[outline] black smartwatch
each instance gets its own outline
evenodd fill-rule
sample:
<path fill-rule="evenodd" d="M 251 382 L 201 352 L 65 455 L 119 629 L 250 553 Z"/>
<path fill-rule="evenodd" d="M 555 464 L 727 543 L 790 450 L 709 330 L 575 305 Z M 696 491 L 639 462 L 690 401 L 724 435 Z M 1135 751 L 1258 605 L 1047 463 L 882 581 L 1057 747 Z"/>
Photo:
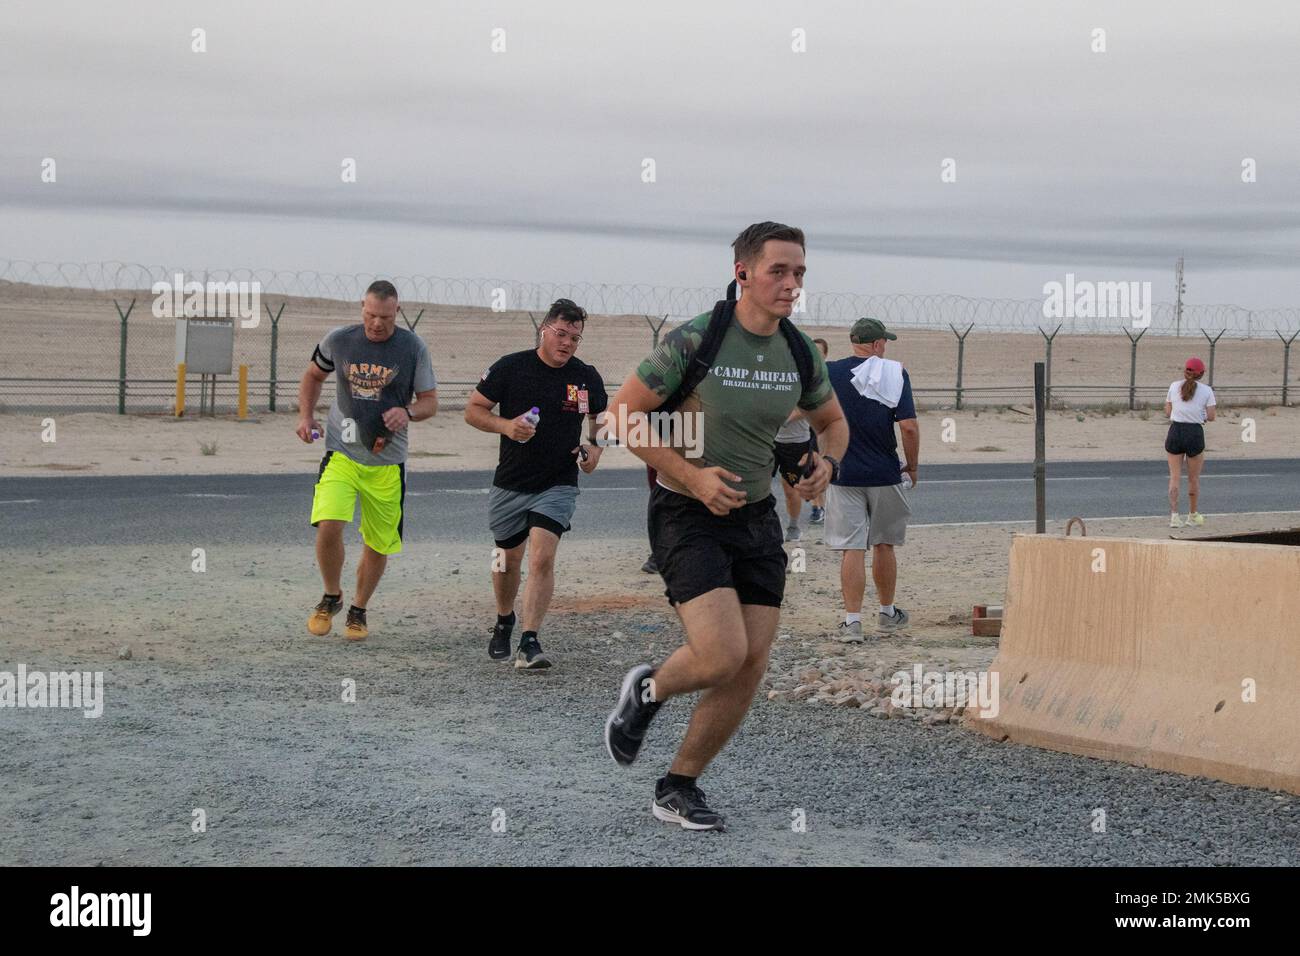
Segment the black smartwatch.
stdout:
<path fill-rule="evenodd" d="M 821 456 L 822 460 L 830 462 L 832 466 L 832 473 L 830 481 L 834 482 L 838 479 L 840 471 L 840 465 L 838 460 L 831 456 L 824 454 Z"/>

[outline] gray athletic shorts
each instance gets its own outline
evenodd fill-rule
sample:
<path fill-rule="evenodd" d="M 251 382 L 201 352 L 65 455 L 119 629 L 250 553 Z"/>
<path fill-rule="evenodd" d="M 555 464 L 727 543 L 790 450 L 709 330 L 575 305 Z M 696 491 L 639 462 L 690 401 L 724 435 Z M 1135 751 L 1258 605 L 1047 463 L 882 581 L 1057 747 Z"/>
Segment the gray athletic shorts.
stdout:
<path fill-rule="evenodd" d="M 570 520 L 576 508 L 576 499 L 579 493 L 577 486 L 557 485 L 538 492 L 519 492 L 492 486 L 489 497 L 489 522 L 496 546 L 508 549 L 515 547 L 524 541 L 533 527 L 541 527 L 559 536 L 570 529 Z"/>
<path fill-rule="evenodd" d="M 864 550 L 877 544 L 904 545 L 906 528 L 911 512 L 901 483 L 891 486 L 855 487 L 833 485 L 827 486 L 824 540 L 826 547 L 833 550 Z"/>

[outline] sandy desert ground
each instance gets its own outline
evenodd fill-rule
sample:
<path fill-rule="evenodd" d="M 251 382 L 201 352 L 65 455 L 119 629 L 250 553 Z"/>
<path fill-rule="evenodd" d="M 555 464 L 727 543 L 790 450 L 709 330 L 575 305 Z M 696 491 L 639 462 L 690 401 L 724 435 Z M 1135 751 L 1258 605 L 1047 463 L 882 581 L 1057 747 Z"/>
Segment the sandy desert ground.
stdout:
<path fill-rule="evenodd" d="M 290 413 L 260 414 L 242 422 L 228 416 L 205 418 L 55 412 L 42 415 L 0 414 L 0 476 L 273 473 L 312 472 L 319 463 L 322 445 L 306 446 L 295 436 L 296 416 Z M 1034 454 L 1033 418 L 1028 407 L 1002 409 L 920 412 L 921 464 L 1032 461 Z M 1163 439 L 1168 426 L 1160 410 L 1106 414 L 1095 410 L 1051 411 L 1047 421 L 1048 460 L 1163 460 Z M 1235 408 L 1225 407 L 1219 420 L 1207 426 L 1207 455 L 1211 458 L 1283 458 L 1300 456 L 1300 408 Z M 466 426 L 459 411 L 453 409 L 412 427 L 410 467 L 424 472 L 495 468 L 499 438 Z M 602 456 L 601 468 L 641 468 L 640 462 L 627 449 L 610 448 Z M 52 420 L 54 442 L 43 441 Z"/>
<path fill-rule="evenodd" d="M 47 393 L 50 408 L 86 403 L 85 392 L 48 379 L 97 379 L 92 401 L 115 409 L 121 328 L 113 299 L 124 307 L 133 297 L 137 303 L 128 322 L 127 377 L 158 384 L 132 387 L 127 396 L 133 410 L 164 412 L 172 405 L 170 381 L 175 381 L 175 321 L 152 317 L 148 291 L 108 293 L 0 282 L 0 334 L 34 334 L 36 349 L 0 353 L 0 378 L 34 378 L 33 382 L 0 384 L 0 408 L 15 409 Z M 427 341 L 446 401 L 458 402 L 497 356 L 532 346 L 535 327 L 527 312 L 403 302 L 404 316 Z M 277 395 L 288 404 L 316 343 L 330 328 L 359 321 L 359 306 L 334 300 L 266 295 L 257 327 L 235 331 L 234 365 L 248 364 L 253 408 L 267 407 L 272 325 L 264 309 L 285 307 L 278 326 Z M 1053 342 L 1051 378 L 1053 401 L 1076 406 L 1128 401 L 1130 342 L 1117 325 L 1112 334 L 1072 334 L 1068 324 Z M 984 332 L 977 323 L 965 343 L 963 379 L 967 404 L 1000 405 L 1031 400 L 1034 362 L 1044 360 L 1045 342 L 1035 329 L 1020 333 Z M 1214 382 L 1225 404 L 1279 402 L 1283 360 L 1282 345 L 1270 327 L 1262 338 L 1223 338 L 1217 345 Z M 908 367 L 920 404 L 953 403 L 958 351 L 956 337 L 942 326 L 924 329 L 900 327 L 888 354 Z M 621 381 L 652 346 L 652 326 L 662 323 L 664 316 L 592 316 L 580 353 L 612 384 Z M 1198 329 L 1180 338 L 1147 333 L 1138 344 L 1136 377 L 1139 401 L 1159 402 L 1190 354 L 1209 359 L 1209 346 Z M 851 355 L 847 328 L 819 326 L 811 319 L 800 323 L 808 334 L 827 338 L 832 359 Z M 233 408 L 234 389 L 227 380 L 220 399 Z M 1291 383 L 1300 381 L 1300 356 L 1292 356 Z M 190 381 L 191 404 L 197 405 L 198 381 Z M 670 325 L 690 316 L 672 316 Z"/>

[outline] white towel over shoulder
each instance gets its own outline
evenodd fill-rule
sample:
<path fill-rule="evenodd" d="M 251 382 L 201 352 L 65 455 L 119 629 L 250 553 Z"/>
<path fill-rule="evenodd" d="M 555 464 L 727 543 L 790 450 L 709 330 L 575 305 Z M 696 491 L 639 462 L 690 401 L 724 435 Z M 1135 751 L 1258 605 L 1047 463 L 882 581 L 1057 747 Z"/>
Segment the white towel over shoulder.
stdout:
<path fill-rule="evenodd" d="M 904 387 L 903 368 L 900 362 L 876 356 L 872 356 L 853 370 L 851 381 L 860 394 L 867 398 L 880 402 L 890 408 L 895 408 L 898 404 Z"/>

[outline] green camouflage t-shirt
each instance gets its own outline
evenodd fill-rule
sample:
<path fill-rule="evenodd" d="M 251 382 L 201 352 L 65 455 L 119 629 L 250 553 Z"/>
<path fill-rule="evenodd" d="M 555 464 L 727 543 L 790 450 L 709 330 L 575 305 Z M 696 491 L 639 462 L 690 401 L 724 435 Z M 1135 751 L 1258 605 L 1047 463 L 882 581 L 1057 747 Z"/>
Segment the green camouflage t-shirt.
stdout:
<path fill-rule="evenodd" d="M 780 329 L 767 337 L 750 333 L 734 317 L 709 374 L 679 408 L 683 414 L 700 412 L 697 438 L 702 439 L 703 455 L 691 459 L 699 467 L 721 466 L 741 476 L 748 504 L 768 498 L 774 461 L 773 438 L 796 405 L 805 411 L 818 408 L 834 395 L 823 357 L 808 337 L 800 330 L 814 361 L 812 383 L 801 392 L 797 364 Z M 657 347 L 636 369 L 640 381 L 663 399 L 675 392 L 707 329 L 711 315 L 706 312 L 669 332 Z M 666 486 L 684 495 L 689 493 L 662 473 L 659 480 Z M 684 457 L 687 450 L 676 448 Z"/>

